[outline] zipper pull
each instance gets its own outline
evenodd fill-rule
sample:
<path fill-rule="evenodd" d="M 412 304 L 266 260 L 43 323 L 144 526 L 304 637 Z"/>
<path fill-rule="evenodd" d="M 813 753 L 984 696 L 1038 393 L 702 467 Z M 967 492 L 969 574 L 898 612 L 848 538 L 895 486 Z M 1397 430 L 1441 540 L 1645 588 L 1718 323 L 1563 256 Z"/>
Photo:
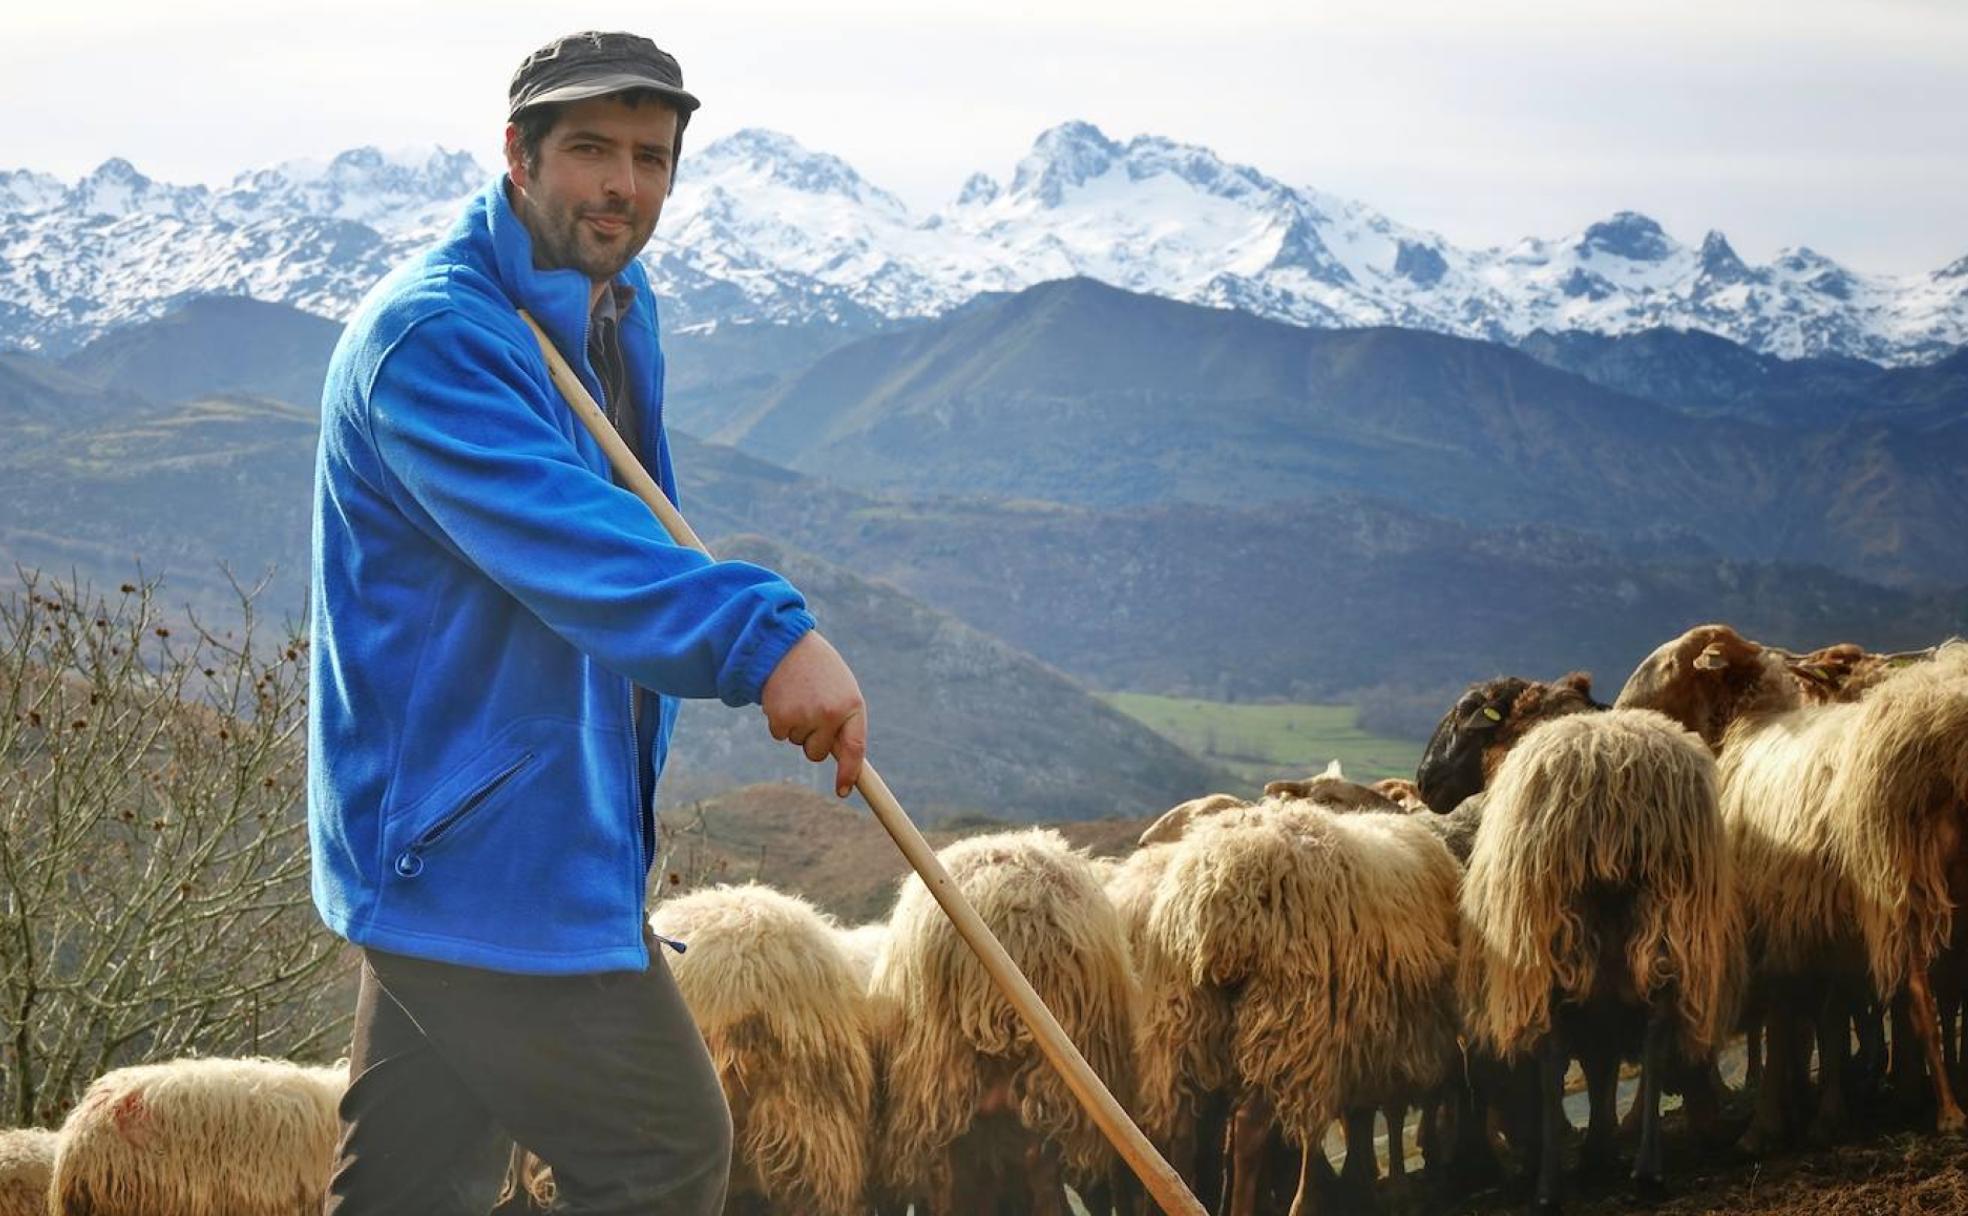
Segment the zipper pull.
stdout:
<path fill-rule="evenodd" d="M 687 944 L 682 941 L 664 936 L 656 933 L 652 930 L 652 935 L 657 940 L 680 955 L 687 952 Z"/>

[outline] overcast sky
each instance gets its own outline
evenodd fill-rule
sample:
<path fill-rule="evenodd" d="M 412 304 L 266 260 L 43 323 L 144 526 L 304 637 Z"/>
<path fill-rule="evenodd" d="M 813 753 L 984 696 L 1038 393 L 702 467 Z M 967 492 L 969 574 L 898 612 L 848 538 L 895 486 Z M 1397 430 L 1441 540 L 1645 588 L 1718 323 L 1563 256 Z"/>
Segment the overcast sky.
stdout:
<path fill-rule="evenodd" d="M 1204 145 L 1274 176 L 1353 198 L 1466 246 L 1567 233 L 1621 208 L 1646 211 L 1688 243 L 1719 227 L 1753 261 L 1805 244 L 1863 271 L 1929 271 L 1968 253 L 1968 4 L 1958 0 L 1348 0 L 1045 0 L 702 0 L 697 4 L 378 0 L 96 3 L 8 7 L 0 19 L 0 167 L 30 167 L 73 179 L 113 155 L 162 180 L 222 184 L 243 168 L 359 146 L 443 143 L 494 164 L 508 78 L 523 54 L 555 35 L 581 28 L 635 28 L 676 54 L 704 106 L 691 131 L 695 144 L 745 126 L 769 127 L 836 154 L 922 212 L 946 203 L 974 170 L 1005 179 L 1040 130 L 1067 119 L 1088 119 L 1116 139 L 1149 132 Z"/>

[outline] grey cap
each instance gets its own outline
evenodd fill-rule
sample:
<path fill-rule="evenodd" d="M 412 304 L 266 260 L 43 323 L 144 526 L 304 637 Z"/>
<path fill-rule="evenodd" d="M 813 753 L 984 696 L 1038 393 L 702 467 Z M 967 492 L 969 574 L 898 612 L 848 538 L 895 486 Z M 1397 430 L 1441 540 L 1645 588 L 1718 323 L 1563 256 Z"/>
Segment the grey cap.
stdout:
<path fill-rule="evenodd" d="M 648 89 L 660 94 L 678 110 L 680 129 L 700 103 L 684 86 L 678 61 L 650 40 L 630 33 L 586 31 L 561 37 L 531 53 L 514 74 L 509 89 L 509 119 L 534 105 L 577 101 L 631 89 Z"/>

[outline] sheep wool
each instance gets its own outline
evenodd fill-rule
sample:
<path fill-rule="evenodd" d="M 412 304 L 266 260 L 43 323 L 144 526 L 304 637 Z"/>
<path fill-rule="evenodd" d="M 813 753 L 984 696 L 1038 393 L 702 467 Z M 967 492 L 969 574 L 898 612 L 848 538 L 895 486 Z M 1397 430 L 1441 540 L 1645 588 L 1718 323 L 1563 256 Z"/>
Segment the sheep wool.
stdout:
<path fill-rule="evenodd" d="M 941 1154 L 969 1128 L 988 1083 L 1008 1081 L 1011 1103 L 1023 1127 L 1058 1145 L 1067 1180 L 1079 1186 L 1104 1176 L 1113 1160 L 1104 1138 L 916 875 L 903 884 L 871 990 L 891 1021 L 884 1033 L 886 1080 L 880 1135 L 889 1182 L 900 1193 L 920 1192 Z M 940 862 L 1105 1084 L 1125 1106 L 1132 1097 L 1131 1024 L 1133 984 L 1120 924 L 1087 858 L 1052 830 L 1036 829 L 972 837 L 941 850 Z"/>
<path fill-rule="evenodd" d="M 1190 982 L 1186 962 L 1166 947 L 1169 939 L 1150 932 L 1151 916 L 1177 847 L 1175 843 L 1151 844 L 1130 855 L 1104 885 L 1118 915 L 1140 993 L 1135 1019 L 1136 1108 L 1132 1111 L 1147 1137 L 1166 1148 L 1186 1110 L 1192 1111 L 1200 1095 L 1229 1086 L 1230 1003 L 1223 991 Z"/>
<path fill-rule="evenodd" d="M 866 990 L 831 921 L 806 901 L 759 884 L 716 887 L 659 904 L 650 920 L 657 933 L 686 942 L 688 950 L 670 962 L 679 988 L 707 1045 L 732 1107 L 736 1132 L 735 1185 L 752 1181 L 775 1210 L 843 1216 L 864 1210 L 874 1087 Z"/>
<path fill-rule="evenodd" d="M 27 1128 L 23 1129 L 0 1129 L 0 1216 L 46 1216 L 49 1211 L 49 1190 L 59 1138 L 57 1133 L 48 1129 Z"/>
<path fill-rule="evenodd" d="M 1456 945 L 1457 865 L 1440 840 L 1407 814 L 1342 813 L 1311 803 L 1286 801 L 1225 813 L 1195 826 L 1173 859 L 1150 917 L 1149 937 L 1180 964 L 1192 989 L 1234 994 L 1229 1059 L 1237 1079 L 1266 1093 L 1288 1137 L 1300 1144 L 1315 1142 L 1327 1123 L 1349 1105 L 1375 1105 L 1437 1084 L 1455 1037 L 1451 991 Z"/>
<path fill-rule="evenodd" d="M 1746 954 L 1760 975 L 1793 975 L 1812 970 L 1849 951 L 1858 966 L 1856 898 L 1853 885 L 1833 846 L 1834 822 L 1842 813 L 1829 796 L 1841 752 L 1861 711 L 1856 704 L 1812 706 L 1743 719 L 1726 733 L 1719 762 L 1720 808 L 1732 849 Z"/>
<path fill-rule="evenodd" d="M 273 1059 L 187 1059 L 117 1069 L 94 1081 L 65 1122 L 54 1166 L 52 1211 L 100 1216 L 312 1216 L 320 1211 L 338 1138 L 337 1106 L 347 1083 L 347 1066 L 310 1067 Z"/>
<path fill-rule="evenodd" d="M 1968 803 L 1968 642 L 1942 645 L 1931 661 L 1911 663 L 1887 676 L 1863 694 L 1825 795 L 1830 806 L 1848 809 L 1830 819 L 1831 832 L 1846 861 L 1873 978 L 1881 992 L 1895 992 L 1905 980 L 1912 958 L 1933 959 L 1947 943 L 1954 923 L 1947 870 L 1968 848 L 1960 834 L 1960 812 Z M 1850 808 L 1868 808 L 1870 813 L 1850 813 Z"/>
<path fill-rule="evenodd" d="M 1458 983 L 1467 1028 L 1478 1042 L 1506 1059 L 1529 1050 L 1548 1029 L 1554 996 L 1583 1001 L 1602 983 L 1645 999 L 1671 989 L 1683 1049 L 1699 1058 L 1717 1043 L 1732 1015 L 1740 937 L 1730 851 L 1719 813 L 1715 762 L 1699 737 L 1651 710 L 1617 709 L 1552 719 L 1534 727 L 1503 760 L 1489 789 L 1462 891 L 1463 935 Z M 1623 940 L 1601 941 L 1614 927 L 1594 912 L 1608 898 L 1622 901 Z M 1599 976 L 1600 958 L 1619 957 L 1625 975 Z"/>

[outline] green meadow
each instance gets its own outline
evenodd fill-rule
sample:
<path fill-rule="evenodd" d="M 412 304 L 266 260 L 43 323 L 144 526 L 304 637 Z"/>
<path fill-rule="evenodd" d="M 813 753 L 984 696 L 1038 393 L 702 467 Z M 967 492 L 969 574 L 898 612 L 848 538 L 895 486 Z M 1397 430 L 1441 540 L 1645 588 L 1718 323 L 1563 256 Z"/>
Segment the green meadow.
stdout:
<path fill-rule="evenodd" d="M 1228 703 L 1136 693 L 1102 694 L 1110 705 L 1168 738 L 1243 778 L 1255 793 L 1269 780 L 1317 773 L 1336 757 L 1349 779 L 1370 781 L 1392 776 L 1412 778 L 1422 750 L 1420 743 L 1373 735 L 1359 730 L 1352 706 L 1296 703 Z"/>

